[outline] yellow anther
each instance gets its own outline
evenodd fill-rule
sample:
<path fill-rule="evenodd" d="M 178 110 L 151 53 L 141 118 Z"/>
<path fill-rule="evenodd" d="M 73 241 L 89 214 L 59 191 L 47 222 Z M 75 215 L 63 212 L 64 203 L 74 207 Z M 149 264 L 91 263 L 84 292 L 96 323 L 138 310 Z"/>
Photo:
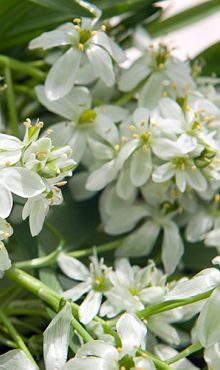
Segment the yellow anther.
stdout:
<path fill-rule="evenodd" d="M 172 189 L 170 192 L 170 196 L 172 197 L 176 197 L 176 193 L 175 190 Z"/>
<path fill-rule="evenodd" d="M 189 83 L 187 84 L 187 88 L 190 88 L 192 85 L 193 84 Z"/>
<path fill-rule="evenodd" d="M 160 42 L 159 41 L 159 46 L 162 47 L 166 46 L 164 43 Z"/>
<path fill-rule="evenodd" d="M 139 138 L 139 134 L 135 134 L 134 133 L 133 138 L 138 139 Z"/>
<path fill-rule="evenodd" d="M 84 48 L 83 44 L 79 43 L 78 48 L 81 52 L 82 50 L 83 52 Z"/>
<path fill-rule="evenodd" d="M 178 208 L 179 215 L 180 214 L 183 212 L 183 208 L 181 204 Z"/>
<path fill-rule="evenodd" d="M 180 200 L 183 196 L 183 194 L 179 192 L 177 195 Z"/>
<path fill-rule="evenodd" d="M 176 90 L 177 89 L 177 85 L 174 83 L 172 83 L 172 87 Z"/>
<path fill-rule="evenodd" d="M 138 345 L 134 345 L 134 348 L 137 349 L 140 347 Z"/>
<path fill-rule="evenodd" d="M 198 168 L 194 165 L 190 168 L 193 170 L 191 171 L 195 173 L 197 169 Z"/>
<path fill-rule="evenodd" d="M 194 112 L 196 118 L 198 118 L 198 112 Z"/>
<path fill-rule="evenodd" d="M 211 119 L 209 120 L 214 120 L 215 119 L 215 115 L 211 115 L 209 118 Z"/>
<path fill-rule="evenodd" d="M 197 130 L 201 131 L 201 126 L 198 124 L 196 127 Z"/>
<path fill-rule="evenodd" d="M 220 163 L 220 159 L 218 158 L 214 158 L 213 161 L 214 163 L 219 164 Z"/>
<path fill-rule="evenodd" d="M 5 165 L 6 167 L 10 166 L 11 162 L 12 161 L 6 161 Z"/>
<path fill-rule="evenodd" d="M 0 252 L 3 248 L 3 245 L 1 243 L 0 246 Z"/>
<path fill-rule="evenodd" d="M 5 231 L 3 235 L 5 239 L 7 239 L 9 235 L 9 233 Z"/>
<path fill-rule="evenodd" d="M 50 205 L 53 205 L 54 203 L 54 199 L 51 199 Z"/>
<path fill-rule="evenodd" d="M 97 31 L 92 31 L 92 33 L 91 33 L 93 36 L 97 34 Z"/>
<path fill-rule="evenodd" d="M 163 63 L 159 63 L 159 67 L 160 69 L 164 69 L 164 64 Z"/>
<path fill-rule="evenodd" d="M 124 136 L 120 139 L 124 142 L 127 142 L 127 138 Z"/>
<path fill-rule="evenodd" d="M 150 48 L 154 48 L 154 45 L 152 44 L 149 45 Z"/>
<path fill-rule="evenodd" d="M 123 349 L 121 347 L 117 347 L 117 349 L 119 353 L 123 352 Z"/>
<path fill-rule="evenodd" d="M 122 367 L 121 365 L 120 370 L 126 370 L 126 369 L 123 365 Z"/>
<path fill-rule="evenodd" d="M 200 109 L 199 112 L 201 113 L 205 112 L 205 109 Z"/>
<path fill-rule="evenodd" d="M 81 28 L 77 25 L 75 25 L 74 28 L 75 29 L 79 32 L 81 31 Z"/>
<path fill-rule="evenodd" d="M 147 146 L 145 143 L 142 147 L 143 151 L 147 152 L 148 151 Z"/>
<path fill-rule="evenodd" d="M 141 126 L 143 126 L 147 123 L 146 122 L 144 119 L 141 123 Z"/>
<path fill-rule="evenodd" d="M 116 362 L 118 362 L 118 359 L 119 358 L 115 357 L 112 359 Z"/>
<path fill-rule="evenodd" d="M 141 356 L 146 359 L 148 358 L 148 355 L 146 353 L 142 353 Z"/>
<path fill-rule="evenodd" d="M 166 202 L 166 203 L 163 204 L 163 207 L 167 208 L 171 205 L 170 204 Z"/>
<path fill-rule="evenodd" d="M 111 132 L 112 128 L 110 127 L 109 129 L 104 132 L 107 133 Z"/>
<path fill-rule="evenodd" d="M 117 143 L 114 147 L 114 148 L 117 152 L 119 149 L 119 145 Z"/>
<path fill-rule="evenodd" d="M 6 224 L 5 224 L 7 228 L 10 228 L 10 223 L 6 222 Z"/>
<path fill-rule="evenodd" d="M 205 116 L 207 117 L 204 117 L 205 122 L 206 121 L 210 121 L 210 117 L 209 116 Z"/>
<path fill-rule="evenodd" d="M 134 131 L 136 130 L 135 126 L 134 125 L 130 125 L 129 128 Z"/>
<path fill-rule="evenodd" d="M 73 21 L 75 23 L 79 24 L 81 21 L 82 20 L 78 18 L 74 18 Z"/>
<path fill-rule="evenodd" d="M 153 55 L 156 57 L 158 57 L 158 52 L 157 51 L 153 51 Z"/>
<path fill-rule="evenodd" d="M 187 111 L 191 111 L 191 108 L 187 105 L 185 109 Z"/>
<path fill-rule="evenodd" d="M 60 199 L 62 199 L 62 196 L 59 194 L 57 194 L 57 198 Z"/>
<path fill-rule="evenodd" d="M 151 123 L 153 127 L 158 127 L 157 123 Z"/>
<path fill-rule="evenodd" d="M 171 166 L 172 168 L 176 168 L 176 164 L 172 164 Z"/>
<path fill-rule="evenodd" d="M 107 26 L 103 25 L 101 26 L 101 30 L 105 32 L 106 31 L 106 27 Z"/>
<path fill-rule="evenodd" d="M 68 181 L 64 181 L 56 183 L 56 186 L 62 186 L 66 184 L 67 182 Z"/>
<path fill-rule="evenodd" d="M 45 214 L 46 216 L 49 210 L 49 206 L 48 205 L 45 211 Z"/>
<path fill-rule="evenodd" d="M 220 196 L 217 192 L 217 194 L 215 194 L 214 199 L 215 202 L 219 202 L 220 198 Z"/>
<path fill-rule="evenodd" d="M 62 192 L 61 191 L 61 189 L 58 188 L 54 190 L 57 192 L 58 193 Z"/>
<path fill-rule="evenodd" d="M 187 90 L 186 94 L 189 95 L 193 92 L 191 90 Z"/>
<path fill-rule="evenodd" d="M 183 162 L 181 165 L 181 170 L 184 170 L 185 168 L 185 164 Z"/>
<path fill-rule="evenodd" d="M 163 97 L 167 97 L 167 92 L 165 90 L 162 94 Z"/>
<path fill-rule="evenodd" d="M 103 113 L 106 113 L 106 105 L 102 105 L 101 109 Z"/>
<path fill-rule="evenodd" d="M 169 51 L 166 55 L 166 58 L 171 58 L 172 56 L 172 55 Z"/>
<path fill-rule="evenodd" d="M 30 118 L 26 118 L 26 122 L 29 124 L 31 124 L 31 122 Z"/>
<path fill-rule="evenodd" d="M 42 121 L 38 121 L 40 122 L 37 122 L 35 126 L 39 128 L 41 128 L 45 125 L 44 124 Z"/>

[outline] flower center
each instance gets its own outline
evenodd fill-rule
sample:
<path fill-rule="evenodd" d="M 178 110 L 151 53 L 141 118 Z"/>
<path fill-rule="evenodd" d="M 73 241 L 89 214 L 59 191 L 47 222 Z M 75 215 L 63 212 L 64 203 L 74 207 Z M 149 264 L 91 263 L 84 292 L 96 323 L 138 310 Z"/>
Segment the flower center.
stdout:
<path fill-rule="evenodd" d="M 119 360 L 118 364 L 120 369 L 130 370 L 130 369 L 135 367 L 135 364 L 133 360 L 133 357 L 128 356 L 130 355 L 126 355 L 121 359 Z"/>
<path fill-rule="evenodd" d="M 99 276 L 101 277 L 96 277 L 95 281 L 94 282 L 94 287 L 93 285 L 94 290 L 102 291 L 105 281 L 103 277 Z"/>
<path fill-rule="evenodd" d="M 79 124 L 88 123 L 92 123 L 96 117 L 98 115 L 95 112 L 90 109 L 89 109 L 82 113 L 82 114 L 78 121 Z"/>
<path fill-rule="evenodd" d="M 80 32 L 80 43 L 82 44 L 87 43 L 85 42 L 89 40 L 87 39 L 90 39 L 92 35 L 90 31 L 88 30 L 84 30 Z"/>

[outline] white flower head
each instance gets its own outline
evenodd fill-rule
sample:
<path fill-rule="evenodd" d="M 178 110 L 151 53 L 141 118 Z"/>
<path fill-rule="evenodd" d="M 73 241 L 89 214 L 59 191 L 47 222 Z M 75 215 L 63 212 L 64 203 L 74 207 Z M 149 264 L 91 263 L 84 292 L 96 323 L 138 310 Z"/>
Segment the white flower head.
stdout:
<path fill-rule="evenodd" d="M 86 298 L 80 306 L 79 311 L 79 318 L 82 323 L 87 324 L 98 314 L 100 307 L 102 299 L 103 294 L 110 289 L 111 285 L 110 281 L 108 277 L 109 270 L 105 264 L 102 257 L 98 262 L 97 254 L 94 250 L 94 255 L 89 258 L 91 259 L 90 270 L 82 263 L 78 260 L 72 257 L 66 255 L 62 252 L 58 255 L 57 261 L 59 266 L 65 275 L 75 280 L 82 281 L 71 289 L 68 290 L 63 293 L 64 298 L 70 298 L 74 301 L 78 300 L 80 297 L 86 293 L 88 293 Z"/>
<path fill-rule="evenodd" d="M 69 48 L 55 63 L 50 70 L 45 83 L 45 91 L 48 99 L 55 100 L 66 95 L 71 89 L 75 83 L 79 74 L 81 62 L 82 64 L 83 57 L 91 67 L 86 69 L 84 64 L 84 73 L 91 75 L 91 68 L 95 78 L 99 77 L 104 81 L 107 86 L 113 85 L 115 81 L 115 77 L 113 69 L 112 58 L 119 63 L 125 61 L 125 56 L 123 51 L 105 32 L 104 26 L 99 31 L 91 30 L 101 15 L 101 11 L 92 5 L 92 10 L 96 12 L 97 16 L 93 21 L 89 18 L 76 19 L 75 23 L 67 23 L 50 32 L 46 32 L 41 35 L 30 42 L 29 47 L 31 49 L 42 47 L 46 49 L 54 47 L 67 45 Z"/>

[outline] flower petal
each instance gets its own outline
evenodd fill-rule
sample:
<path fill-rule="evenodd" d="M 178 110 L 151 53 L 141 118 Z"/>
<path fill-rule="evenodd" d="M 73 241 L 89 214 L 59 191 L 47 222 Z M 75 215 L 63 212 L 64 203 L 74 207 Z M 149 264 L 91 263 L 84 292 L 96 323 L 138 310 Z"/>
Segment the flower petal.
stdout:
<path fill-rule="evenodd" d="M 49 100 L 55 100 L 60 98 L 66 95 L 70 91 L 74 84 L 77 74 L 79 67 L 82 54 L 80 50 L 76 48 L 70 48 L 67 52 L 60 57 L 52 67 L 49 72 L 46 79 L 45 84 L 45 89 L 46 95 Z"/>
<path fill-rule="evenodd" d="M 88 268 L 81 262 L 77 259 L 73 257 L 71 257 L 62 252 L 58 255 L 57 260 L 58 264 L 61 269 L 64 273 L 66 275 L 71 278 L 75 280 L 84 281 L 90 276 Z"/>
<path fill-rule="evenodd" d="M 8 370 L 6 369 L 15 370 L 28 370 L 26 369 L 33 370 L 37 370 L 36 366 L 33 363 L 22 350 L 18 349 L 14 349 L 14 350 L 9 351 L 5 354 L 1 356 L 0 357 L 0 370 Z"/>
<path fill-rule="evenodd" d="M 79 317 L 80 321 L 84 324 L 88 324 L 97 314 L 99 311 L 101 303 L 102 298 L 102 294 L 103 293 L 92 290 L 91 290 L 86 297 L 83 302 L 80 306 L 79 311 Z"/>
<path fill-rule="evenodd" d="M 112 61 L 109 55 L 105 50 L 98 46 L 93 44 L 91 44 L 89 48 L 85 50 L 88 58 L 94 70 L 95 75 L 103 80 L 107 86 L 111 86 L 114 84 L 115 80 L 115 75 L 113 69 Z"/>

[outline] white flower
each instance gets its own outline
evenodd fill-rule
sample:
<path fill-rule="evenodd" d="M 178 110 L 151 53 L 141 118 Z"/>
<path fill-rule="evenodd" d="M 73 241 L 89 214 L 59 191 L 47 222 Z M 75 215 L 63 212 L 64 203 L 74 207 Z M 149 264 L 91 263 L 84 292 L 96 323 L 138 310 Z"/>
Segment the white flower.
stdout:
<path fill-rule="evenodd" d="M 195 87 L 195 84 L 190 74 L 190 68 L 188 63 L 185 63 L 171 56 L 169 51 L 166 45 L 162 45 L 157 48 L 159 49 L 149 48 L 142 57 L 135 61 L 131 67 L 123 72 L 119 81 L 119 88 L 123 91 L 129 91 L 136 87 L 141 81 L 146 81 L 140 93 L 139 102 L 139 106 L 144 106 L 150 109 L 155 108 L 164 91 L 166 93 L 174 99 L 178 96 L 185 96 L 187 90 Z"/>
<path fill-rule="evenodd" d="M 51 322 L 47 328 L 44 333 L 44 352 L 45 370 L 52 370 L 57 369 L 62 370 L 69 369 L 70 362 L 66 362 L 67 360 L 67 355 L 69 340 L 69 333 L 70 323 L 72 319 L 72 314 L 71 307 L 68 302 L 63 309 L 59 312 Z M 27 370 L 37 370 L 37 368 L 22 350 L 18 349 L 14 349 L 1 356 L 0 357 L 0 370 L 12 369 Z"/>
<path fill-rule="evenodd" d="M 138 266 L 131 266 L 128 260 L 124 258 L 115 261 L 115 271 L 110 271 L 109 278 L 113 286 L 109 291 L 105 292 L 107 299 L 102 305 L 100 312 L 102 317 L 106 315 L 110 318 L 118 315 L 121 311 L 128 310 L 129 312 L 133 312 L 144 309 L 145 305 L 154 304 L 163 301 L 163 297 L 166 293 L 166 289 L 164 285 L 166 278 L 160 270 L 156 269 L 155 265 L 153 261 L 149 261 L 149 265 L 142 269 Z"/>
<path fill-rule="evenodd" d="M 64 24 L 53 31 L 44 33 L 40 36 L 30 42 L 29 47 L 31 49 L 42 47 L 45 49 L 65 45 L 70 46 L 66 52 L 58 59 L 52 67 L 46 79 L 45 86 L 45 91 L 48 99 L 55 100 L 66 95 L 72 88 L 78 76 L 83 56 L 86 60 L 86 64 L 91 64 L 92 70 L 95 77 L 99 77 L 104 81 L 107 86 L 113 85 L 115 81 L 115 77 L 111 57 L 118 63 L 122 62 L 126 59 L 123 51 L 103 30 L 93 31 L 91 30 L 101 15 L 101 11 L 92 4 L 91 9 L 96 12 L 97 17 L 92 19 L 82 17 L 81 22 L 76 21 L 77 24 L 69 23 Z M 84 67 L 84 73 L 86 73 L 85 66 Z"/>
<path fill-rule="evenodd" d="M 103 369 L 108 370 L 118 370 L 124 367 L 131 369 L 156 370 L 156 368 L 151 359 L 140 356 L 138 357 L 135 356 L 137 350 L 142 344 L 147 332 L 146 326 L 132 313 L 124 313 L 118 321 L 116 327 L 118 334 L 122 344 L 122 347 L 117 349 L 110 344 L 99 340 L 90 342 L 83 345 L 81 349 L 79 349 L 75 357 L 71 362 L 75 370 L 81 370 L 94 369 L 99 370 Z"/>
<path fill-rule="evenodd" d="M 102 300 L 102 296 L 106 291 L 110 289 L 111 284 L 108 278 L 108 274 L 109 270 L 103 262 L 103 257 L 99 262 L 96 254 L 90 257 L 91 260 L 90 269 L 89 269 L 82 263 L 78 260 L 72 257 L 68 256 L 61 252 L 58 257 L 57 260 L 59 266 L 63 272 L 65 274 L 72 279 L 82 281 L 82 283 L 80 283 L 68 290 L 63 293 L 63 296 L 68 299 L 70 298 L 74 301 L 78 300 L 81 296 L 88 292 L 87 296 L 84 300 L 79 309 L 79 318 L 82 323 L 87 324 L 98 314 Z"/>

